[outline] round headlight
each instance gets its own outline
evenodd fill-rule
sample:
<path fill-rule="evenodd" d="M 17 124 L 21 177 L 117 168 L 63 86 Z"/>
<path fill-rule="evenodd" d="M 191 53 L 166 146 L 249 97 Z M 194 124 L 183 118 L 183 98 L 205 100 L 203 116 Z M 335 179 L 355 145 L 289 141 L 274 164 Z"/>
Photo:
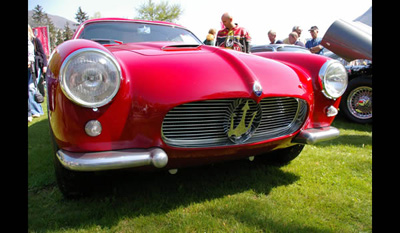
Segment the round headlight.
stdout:
<path fill-rule="evenodd" d="M 67 97 L 72 101 L 77 104 L 85 107 L 94 108 L 103 106 L 111 101 L 113 97 L 117 94 L 120 85 L 121 75 L 120 67 L 113 57 L 107 53 L 101 50 L 92 48 L 88 48 L 75 51 L 67 57 L 61 67 L 60 74 L 60 81 L 62 90 Z"/>
<path fill-rule="evenodd" d="M 328 98 L 332 99 L 336 99 L 343 95 L 347 87 L 348 83 L 348 78 L 347 73 L 345 68 L 339 61 L 335 60 L 327 60 L 321 68 L 319 72 L 319 76 L 323 87 L 323 94 Z"/>

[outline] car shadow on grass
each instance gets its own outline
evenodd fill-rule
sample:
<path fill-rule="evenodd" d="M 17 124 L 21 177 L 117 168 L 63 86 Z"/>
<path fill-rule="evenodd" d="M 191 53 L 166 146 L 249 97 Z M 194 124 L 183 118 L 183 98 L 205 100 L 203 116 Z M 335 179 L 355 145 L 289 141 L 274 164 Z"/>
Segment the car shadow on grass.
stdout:
<path fill-rule="evenodd" d="M 110 228 L 116 225 L 122 219 L 128 218 L 132 219 L 141 216 L 162 215 L 176 209 L 194 204 L 225 197 L 248 191 L 254 192 L 258 195 L 268 195 L 273 188 L 292 184 L 301 178 L 297 174 L 283 171 L 279 168 L 246 160 L 241 160 L 207 166 L 180 169 L 176 175 L 170 175 L 166 171 L 151 173 L 141 173 L 129 171 L 119 171 L 103 172 L 95 176 L 92 189 L 93 194 L 87 197 L 73 200 L 64 199 L 56 188 L 43 190 L 43 192 L 31 193 L 30 201 L 41 201 L 47 197 L 50 203 L 43 204 L 37 203 L 31 203 L 33 216 L 38 222 L 30 218 L 30 231 L 50 231 L 60 229 L 80 229 L 84 226 L 96 224 L 106 228 Z M 41 219 L 48 219 L 40 224 Z M 48 208 L 55 208 L 49 212 Z"/>
<path fill-rule="evenodd" d="M 151 173 L 143 173 L 128 171 L 115 171 L 96 173 L 92 189 L 93 194 L 87 197 L 73 200 L 64 199 L 52 180 L 42 184 L 54 184 L 53 186 L 45 185 L 41 188 L 37 186 L 34 191 L 28 193 L 29 231 L 52 231 L 60 229 L 68 229 L 75 230 L 84 229 L 94 225 L 100 226 L 105 229 L 114 227 L 123 219 L 132 219 L 143 216 L 162 215 L 166 214 L 173 210 L 195 204 L 226 197 L 250 191 L 259 196 L 267 196 L 275 187 L 290 185 L 301 179 L 297 174 L 285 171 L 279 167 L 273 166 L 259 162 L 251 162 L 247 160 L 239 160 L 206 166 L 181 169 L 176 175 L 170 175 L 166 171 Z M 318 232 L 318 229 L 296 226 L 285 223 L 279 223 L 264 218 L 253 223 L 259 228 L 264 229 L 266 225 L 280 232 L 283 228 L 292 232 Z M 48 127 L 48 121 L 44 120 L 31 126 L 30 130 L 45 132 L 44 128 Z M 41 142 L 40 138 L 32 139 L 32 147 L 39 146 L 52 148 L 47 139 Z M 244 220 L 253 218 L 253 212 L 249 210 L 249 214 L 234 211 L 235 218 Z M 347 138 L 342 137 L 334 142 L 338 144 L 347 142 Z M 52 166 L 47 164 L 45 169 L 54 171 Z M 33 154 L 32 156 L 40 157 L 40 154 Z"/>
<path fill-rule="evenodd" d="M 268 195 L 273 188 L 291 184 L 300 179 L 299 175 L 284 171 L 280 168 L 259 162 L 246 160 L 233 161 L 205 166 L 180 169 L 176 175 L 170 175 L 167 171 L 153 172 L 113 171 L 95 173 L 92 185 L 92 195 L 74 200 L 64 199 L 57 187 L 54 175 L 52 148 L 47 118 L 29 125 L 28 131 L 29 159 L 28 157 L 29 171 L 28 202 L 29 224 L 29 231 L 50 231 L 60 229 L 83 229 L 87 226 L 94 224 L 107 228 L 114 227 L 122 218 L 132 218 L 157 214 L 164 214 L 175 209 L 193 204 L 250 191 L 260 195 Z M 50 174 L 45 176 L 41 174 Z M 237 216 L 241 218 L 246 216 Z"/>

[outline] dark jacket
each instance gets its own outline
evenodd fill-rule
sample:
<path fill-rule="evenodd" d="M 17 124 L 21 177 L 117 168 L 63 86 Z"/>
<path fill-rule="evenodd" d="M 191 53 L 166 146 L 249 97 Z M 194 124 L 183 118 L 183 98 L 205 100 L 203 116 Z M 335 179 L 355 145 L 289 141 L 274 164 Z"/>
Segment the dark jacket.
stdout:
<path fill-rule="evenodd" d="M 32 42 L 34 44 L 35 58 L 35 67 L 34 67 L 36 71 L 41 70 L 42 70 L 42 68 L 46 66 L 47 68 L 47 58 L 45 53 L 41 42 L 40 39 L 36 38 L 34 38 Z"/>

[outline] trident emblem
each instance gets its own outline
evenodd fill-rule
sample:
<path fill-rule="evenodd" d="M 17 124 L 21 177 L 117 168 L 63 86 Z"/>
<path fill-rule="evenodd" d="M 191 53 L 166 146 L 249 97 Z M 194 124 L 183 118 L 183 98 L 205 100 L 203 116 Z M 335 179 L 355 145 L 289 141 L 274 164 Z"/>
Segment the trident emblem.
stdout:
<path fill-rule="evenodd" d="M 236 128 L 234 130 L 233 128 L 234 122 L 234 118 L 236 115 L 234 112 L 231 116 L 231 121 L 230 128 L 228 132 L 228 137 L 231 137 L 233 134 L 235 137 L 239 137 L 246 133 L 250 129 L 254 119 L 257 113 L 257 111 L 252 114 L 253 115 L 251 120 L 247 126 L 245 124 L 245 120 L 247 112 L 250 108 L 248 104 L 248 99 L 245 105 L 242 109 L 243 110 L 243 114 L 240 122 Z"/>

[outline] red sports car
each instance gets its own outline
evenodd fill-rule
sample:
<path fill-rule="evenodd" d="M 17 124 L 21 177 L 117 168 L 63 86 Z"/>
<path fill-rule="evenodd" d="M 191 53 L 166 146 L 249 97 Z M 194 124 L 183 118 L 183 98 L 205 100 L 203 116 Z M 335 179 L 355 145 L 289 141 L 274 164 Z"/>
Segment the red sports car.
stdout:
<path fill-rule="evenodd" d="M 247 54 L 205 45 L 190 31 L 177 24 L 113 18 L 88 20 L 80 25 L 72 39 L 61 44 L 52 52 L 47 79 L 48 101 L 48 114 L 55 153 L 55 169 L 59 188 L 65 196 L 74 196 L 84 191 L 86 186 L 81 178 L 97 171 L 116 169 L 137 169 L 168 170 L 173 174 L 178 168 L 241 158 L 258 159 L 264 158 L 281 163 L 287 163 L 299 155 L 305 145 L 339 136 L 339 130 L 330 126 L 336 114 L 340 99 L 347 86 L 347 76 L 345 68 L 339 62 L 323 56 L 288 52 Z"/>

